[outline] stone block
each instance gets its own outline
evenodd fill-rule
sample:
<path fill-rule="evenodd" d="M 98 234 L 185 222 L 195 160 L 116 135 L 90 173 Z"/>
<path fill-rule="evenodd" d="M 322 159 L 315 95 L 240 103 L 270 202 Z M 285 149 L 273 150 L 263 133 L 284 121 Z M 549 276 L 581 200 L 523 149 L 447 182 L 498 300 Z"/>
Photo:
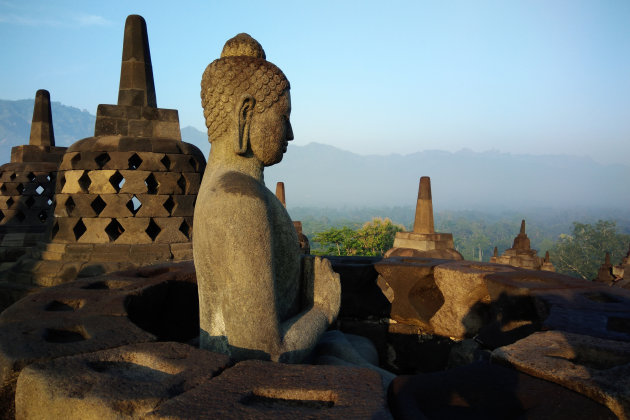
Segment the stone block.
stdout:
<path fill-rule="evenodd" d="M 529 375 L 556 383 L 605 405 L 620 418 L 629 419 L 630 406 L 630 344 L 560 331 L 548 331 L 533 334 L 513 344 L 495 350 L 492 354 L 492 360 L 508 364 Z"/>
<path fill-rule="evenodd" d="M 75 217 L 79 215 L 87 217 L 96 217 L 97 215 L 91 204 L 98 196 L 91 194 L 56 194 L 57 205 L 55 207 L 55 217 Z"/>
<path fill-rule="evenodd" d="M 137 198 L 142 205 L 141 206 L 136 214 L 136 217 L 167 217 L 171 215 L 167 209 L 168 205 L 165 208 L 165 204 L 170 196 L 147 194 L 138 194 Z"/>
<path fill-rule="evenodd" d="M 153 139 L 149 138 L 121 137 L 119 143 L 118 150 L 122 152 L 151 152 Z"/>
<path fill-rule="evenodd" d="M 459 338 L 472 337 L 486 324 L 491 320 L 490 296 L 487 289 L 485 279 L 487 275 L 498 272 L 506 272 L 515 271 L 516 268 L 501 265 L 466 261 L 444 263 L 436 267 L 434 273 L 435 283 L 443 297 L 443 303 L 435 314 L 431 317 L 430 323 L 435 333 L 445 336 Z"/>
<path fill-rule="evenodd" d="M 150 222 L 150 218 L 136 217 L 129 217 L 125 218 L 121 218 L 117 219 L 124 231 L 116 241 L 117 243 L 126 244 L 137 244 L 150 243 L 153 241 L 146 232 Z"/>
<path fill-rule="evenodd" d="M 435 267 L 446 262 L 445 260 L 414 258 L 387 258 L 375 263 L 374 267 L 379 274 L 377 284 L 391 304 L 391 310 L 390 317 L 399 322 L 416 325 L 430 331 L 430 319 L 444 303 L 445 298 L 437 286 L 433 274 Z"/>
<path fill-rule="evenodd" d="M 113 219 L 109 218 L 81 218 L 82 221 L 85 227 L 85 231 L 76 241 L 80 243 L 107 243 L 112 242 L 111 233 L 108 233 L 106 229 Z"/>
<path fill-rule="evenodd" d="M 137 154 L 142 161 L 138 169 L 146 171 L 153 171 L 162 172 L 171 170 L 166 167 L 162 161 L 165 156 L 165 154 L 149 152 L 138 152 Z"/>
<path fill-rule="evenodd" d="M 4 367 L 0 372 L 0 401 L 9 402 L 8 410 L 12 410 L 11 403 L 14 399 L 16 383 L 18 376 L 24 367 L 37 361 L 49 360 L 62 356 L 91 352 L 137 342 L 154 341 L 154 336 L 138 328 L 125 317 L 115 316 L 96 316 L 70 319 L 64 318 L 26 321 L 0 325 L 0 335 L 4 338 L 0 342 L 0 364 Z"/>
<path fill-rule="evenodd" d="M 495 318 L 501 317 L 502 321 L 522 322 L 527 321 L 537 324 L 539 329 L 559 330 L 612 340 L 630 342 L 630 329 L 622 325 L 630 325 L 630 291 L 593 282 L 581 280 L 553 272 L 526 270 L 518 270 L 511 272 L 499 272 L 486 276 L 486 284 L 493 302 Z M 480 337 L 484 342 L 490 339 L 484 330 Z"/>
<path fill-rule="evenodd" d="M 151 264 L 160 261 L 167 261 L 172 258 L 171 251 L 172 245 L 166 244 L 157 244 L 153 243 L 151 244 L 134 244 L 130 249 L 130 259 L 140 265 Z"/>
<path fill-rule="evenodd" d="M 155 153 L 178 154 L 182 154 L 180 146 L 181 141 L 174 137 L 168 138 L 155 138 L 152 142 L 152 151 Z"/>
<path fill-rule="evenodd" d="M 129 120 L 128 123 L 128 135 L 138 137 L 152 137 L 154 130 L 154 126 L 157 122 L 146 120 Z"/>
<path fill-rule="evenodd" d="M 119 191 L 117 190 L 118 184 L 115 179 L 116 170 L 95 170 L 93 171 L 89 171 L 88 175 L 91 181 L 89 188 L 89 194 L 115 194 Z"/>
<path fill-rule="evenodd" d="M 216 375 L 224 370 L 231 363 L 227 356 L 198 349 L 184 344 L 169 342 L 136 344 L 108 350 L 33 364 L 24 369 L 18 381 L 16 393 L 16 414 L 18 418 L 54 417 L 59 418 L 96 418 L 141 417 L 157 408 L 163 402 L 211 380 Z M 59 391 L 50 393 L 51 388 Z"/>
<path fill-rule="evenodd" d="M 173 122 L 155 121 L 152 126 L 153 130 L 153 136 L 158 139 L 174 139 L 181 142 L 181 134 L 179 122 Z M 156 150 L 156 148 L 153 149 Z"/>
<path fill-rule="evenodd" d="M 83 176 L 89 176 L 88 172 L 83 170 L 70 170 L 63 172 L 64 182 L 62 188 L 60 192 L 66 194 L 87 193 L 86 182 L 83 181 Z M 81 178 L 81 182 L 79 181 Z"/>
<path fill-rule="evenodd" d="M 416 375 L 401 375 L 394 379 L 388 393 L 389 406 L 395 418 L 406 419 L 442 418 L 455 419 L 466 419 L 470 418 L 489 419 L 525 418 L 532 419 L 612 419 L 616 416 L 604 406 L 562 387 L 504 367 L 481 362 L 441 372 L 427 373 Z"/>
<path fill-rule="evenodd" d="M 190 241 L 190 236 L 192 232 L 192 226 L 191 222 L 183 217 L 166 217 L 162 218 L 153 218 L 154 223 L 159 227 L 159 232 L 155 238 L 154 242 L 161 243 L 171 243 L 186 242 Z"/>
<path fill-rule="evenodd" d="M 312 417 L 341 418 L 363 418 L 386 419 L 392 417 L 387 409 L 379 375 L 370 369 L 335 366 L 322 366 L 292 365 L 251 360 L 242 362 L 225 371 L 219 376 L 193 389 L 165 402 L 147 417 L 152 419 L 171 418 L 308 418 Z"/>
<path fill-rule="evenodd" d="M 198 194 L 201 182 L 201 178 L 204 174 L 202 173 L 185 172 L 181 174 L 184 178 L 186 187 L 182 194 Z"/>
<path fill-rule="evenodd" d="M 130 245 L 126 244 L 112 243 L 107 244 L 94 244 L 93 254 L 90 257 L 90 261 L 113 262 L 124 261 L 128 261 L 130 258 Z"/>
<path fill-rule="evenodd" d="M 172 216 L 187 216 L 192 217 L 194 213 L 194 208 L 196 201 L 197 195 L 173 195 L 172 200 L 175 205 L 171 212 Z"/>
<path fill-rule="evenodd" d="M 153 174 L 158 184 L 158 194 L 162 195 L 173 194 L 181 194 L 186 193 L 182 189 L 180 185 L 181 181 L 179 181 L 182 174 L 178 173 L 168 172 L 157 172 Z"/>
<path fill-rule="evenodd" d="M 148 190 L 146 180 L 152 172 L 148 171 L 134 170 L 120 170 L 119 173 L 125 178 L 125 182 L 120 191 L 120 193 L 137 194 L 146 194 Z"/>
<path fill-rule="evenodd" d="M 131 194 L 103 194 L 98 197 L 103 201 L 99 201 L 100 206 L 104 206 L 98 216 L 103 217 L 119 218 L 128 217 L 133 217 L 132 211 L 127 207 L 127 203 L 132 199 L 133 195 Z M 100 209 L 102 207 L 96 207 Z"/>
<path fill-rule="evenodd" d="M 174 261 L 184 261 L 193 260 L 193 255 L 192 244 L 190 241 L 185 243 L 174 243 L 170 245 L 171 253 Z"/>

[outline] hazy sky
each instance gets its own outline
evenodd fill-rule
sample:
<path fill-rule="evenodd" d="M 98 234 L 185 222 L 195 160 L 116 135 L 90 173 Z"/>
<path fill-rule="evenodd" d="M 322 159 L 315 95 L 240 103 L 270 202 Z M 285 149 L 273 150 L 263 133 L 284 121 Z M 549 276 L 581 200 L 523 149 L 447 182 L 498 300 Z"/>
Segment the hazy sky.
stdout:
<path fill-rule="evenodd" d="M 158 106 L 179 109 L 181 127 L 189 125 L 205 130 L 199 95 L 200 76 L 207 64 L 218 57 L 225 41 L 239 32 L 247 32 L 262 44 L 269 60 L 278 65 L 291 81 L 295 145 L 318 141 L 361 154 L 409 153 L 429 149 L 456 151 L 464 148 L 528 154 L 569 154 L 593 157 L 596 161 L 628 164 L 630 157 L 630 1 L 589 0 L 467 1 L 224 1 L 57 1 L 0 0 L 0 99 L 31 99 L 39 88 L 49 89 L 53 100 L 95 113 L 98 103 L 116 104 L 125 16 L 139 13 L 147 20 Z"/>

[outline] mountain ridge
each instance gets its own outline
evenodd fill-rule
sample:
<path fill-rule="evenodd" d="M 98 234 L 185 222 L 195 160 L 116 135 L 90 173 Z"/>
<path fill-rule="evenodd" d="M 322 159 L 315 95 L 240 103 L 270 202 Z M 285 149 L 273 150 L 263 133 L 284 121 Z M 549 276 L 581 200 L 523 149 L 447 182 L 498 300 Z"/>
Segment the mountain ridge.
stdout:
<path fill-rule="evenodd" d="M 268 188 L 274 191 L 276 182 L 284 181 L 287 191 L 287 204 L 291 207 L 404 206 L 415 205 L 419 177 L 431 176 L 435 209 L 474 210 L 527 208 L 540 207 L 630 208 L 630 166 L 615 163 L 607 164 L 598 163 L 589 157 L 565 155 L 533 155 L 515 154 L 493 150 L 482 152 L 465 149 L 455 152 L 432 149 L 404 154 L 362 155 L 327 144 L 314 142 L 303 146 L 290 144 L 282 163 L 265 169 L 265 178 Z M 0 146 L 0 163 L 9 162 L 11 147 L 28 143 L 33 105 L 33 99 L 14 101 L 0 100 Z M 93 135 L 95 116 L 84 110 L 52 102 L 53 121 L 57 146 L 67 146 L 80 139 Z M 188 126 L 181 129 L 183 140 L 195 144 L 207 158 L 210 148 L 206 133 Z"/>

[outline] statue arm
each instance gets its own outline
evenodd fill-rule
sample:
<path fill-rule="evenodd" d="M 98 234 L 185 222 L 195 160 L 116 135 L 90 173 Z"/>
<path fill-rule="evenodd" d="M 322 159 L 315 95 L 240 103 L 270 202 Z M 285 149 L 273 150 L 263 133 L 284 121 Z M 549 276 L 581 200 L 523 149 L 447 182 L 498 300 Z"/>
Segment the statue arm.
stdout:
<path fill-rule="evenodd" d="M 338 276 L 332 270 L 328 261 L 317 258 L 306 258 L 303 271 L 306 288 L 306 302 L 310 303 L 308 309 L 287 320 L 281 320 L 276 305 L 274 291 L 274 282 L 279 280 L 273 265 L 272 234 L 267 217 L 267 204 L 262 200 L 241 196 L 237 198 L 239 211 L 232 214 L 234 218 L 230 224 L 235 230 L 225 232 L 226 248 L 229 252 L 226 257 L 232 281 L 226 282 L 227 294 L 222 304 L 225 323 L 231 345 L 242 348 L 257 349 L 269 354 L 272 360 L 287 362 L 298 362 L 304 358 L 316 343 L 319 337 L 335 319 L 339 310 L 340 288 Z M 256 227 L 253 237 L 244 235 L 238 230 L 244 224 Z"/>
<path fill-rule="evenodd" d="M 286 321 L 282 325 L 282 343 L 278 361 L 289 363 L 298 363 L 304 359 L 316 344 L 319 338 L 334 321 L 338 314 L 340 303 L 340 286 L 338 274 L 334 273 L 329 261 L 318 257 L 307 256 L 303 260 L 303 269 L 301 274 L 304 281 L 306 297 L 311 306 L 305 311 Z"/>

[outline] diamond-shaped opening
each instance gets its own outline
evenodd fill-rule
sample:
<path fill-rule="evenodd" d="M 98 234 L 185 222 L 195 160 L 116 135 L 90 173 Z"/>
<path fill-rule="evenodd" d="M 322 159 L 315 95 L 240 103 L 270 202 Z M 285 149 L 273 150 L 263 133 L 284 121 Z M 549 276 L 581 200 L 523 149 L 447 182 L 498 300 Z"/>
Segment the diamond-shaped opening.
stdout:
<path fill-rule="evenodd" d="M 170 166 L 171 164 L 170 160 L 166 154 L 165 154 L 163 158 L 162 157 L 161 162 L 167 170 L 170 170 Z"/>
<path fill-rule="evenodd" d="M 117 170 L 109 179 L 110 184 L 113 186 L 117 193 L 118 193 L 123 186 L 125 182 L 125 179 Z"/>
<path fill-rule="evenodd" d="M 71 216 L 74 209 L 75 209 L 76 205 L 72 197 L 68 197 L 65 203 L 65 205 L 66 211 L 69 216 Z"/>
<path fill-rule="evenodd" d="M 8 197 L 10 198 L 6 201 L 7 207 L 7 208 L 11 208 L 11 207 L 14 203 L 15 202 L 12 197 Z"/>
<path fill-rule="evenodd" d="M 27 175 L 28 180 L 31 182 L 33 182 L 36 178 L 36 176 L 31 172 L 30 171 Z"/>
<path fill-rule="evenodd" d="M 138 169 L 142 162 L 142 160 L 135 152 L 128 160 L 129 170 L 134 170 Z"/>
<path fill-rule="evenodd" d="M 145 184 L 147 187 L 147 192 L 150 194 L 157 194 L 158 187 L 158 183 L 153 174 L 152 172 L 145 180 Z"/>
<path fill-rule="evenodd" d="M 130 211 L 134 216 L 138 212 L 142 205 L 142 204 L 138 198 L 134 195 L 133 195 L 131 199 L 126 203 L 126 206 Z"/>
<path fill-rule="evenodd" d="M 98 216 L 104 210 L 107 204 L 106 203 L 100 196 L 97 196 L 91 203 L 92 208 Z"/>
<path fill-rule="evenodd" d="M 53 179 L 53 175 L 52 173 L 48 173 L 50 174 L 46 175 L 46 179 L 47 181 L 51 181 Z"/>
<path fill-rule="evenodd" d="M 80 153 L 78 153 L 72 157 L 71 160 L 71 165 L 74 169 L 78 163 L 81 159 L 81 157 Z"/>
<path fill-rule="evenodd" d="M 48 198 L 47 203 L 50 207 L 53 203 L 53 200 L 50 198 Z"/>
<path fill-rule="evenodd" d="M 191 157 L 189 160 L 189 163 L 193 169 L 193 171 L 197 172 L 198 168 L 198 163 L 195 159 Z"/>
<path fill-rule="evenodd" d="M 59 226 L 57 222 L 55 222 L 51 231 L 51 238 L 53 238 L 55 237 L 59 230 Z"/>
<path fill-rule="evenodd" d="M 38 217 L 41 223 L 45 223 L 48 217 L 47 211 L 43 210 L 38 214 Z"/>
<path fill-rule="evenodd" d="M 112 221 L 106 226 L 105 231 L 108 235 L 110 239 L 110 241 L 114 241 L 125 231 L 124 229 L 116 219 L 112 219 Z"/>
<path fill-rule="evenodd" d="M 21 210 L 18 210 L 15 217 L 16 217 L 19 222 L 23 222 L 25 220 L 26 216 Z"/>
<path fill-rule="evenodd" d="M 78 221 L 73 228 L 73 232 L 76 240 L 80 240 L 78 239 L 85 233 L 87 229 L 85 225 L 81 219 Z M 57 230 L 59 229 L 57 225 Z"/>
<path fill-rule="evenodd" d="M 6 192 L 7 189 L 5 185 L 3 183 L 0 187 L 0 191 L 2 192 Z"/>
<path fill-rule="evenodd" d="M 24 190 L 24 187 L 22 183 L 19 183 L 16 188 L 16 189 L 20 195 L 21 194 L 22 194 Z"/>
<path fill-rule="evenodd" d="M 61 192 L 63 189 L 65 185 L 66 180 L 65 177 L 65 173 L 62 172 L 60 176 L 59 181 L 58 187 L 56 190 L 56 192 Z"/>
<path fill-rule="evenodd" d="M 3 212 L 0 210 L 0 223 L 4 218 L 5 216 Z"/>
<path fill-rule="evenodd" d="M 100 170 L 101 169 L 102 169 L 111 159 L 108 153 L 105 152 L 100 154 L 94 159 Z"/>
<path fill-rule="evenodd" d="M 35 191 L 37 195 L 41 195 L 44 191 L 45 189 L 41 185 L 37 185 L 39 186 L 35 189 Z"/>
<path fill-rule="evenodd" d="M 180 232 L 182 232 L 187 238 L 189 237 L 190 227 L 186 221 L 184 220 L 179 227 Z"/>
<path fill-rule="evenodd" d="M 84 171 L 82 175 L 78 180 L 79 185 L 83 191 L 87 193 L 90 185 L 91 184 L 91 180 L 88 175 L 88 171 Z"/>
<path fill-rule="evenodd" d="M 14 174 L 13 172 L 10 176 L 10 180 L 15 180 L 16 176 L 15 172 Z"/>
<path fill-rule="evenodd" d="M 170 195 L 169 198 L 164 202 L 163 207 L 167 210 L 170 215 L 175 205 L 174 201 Z"/>
<path fill-rule="evenodd" d="M 182 192 L 182 194 L 186 194 L 187 182 L 184 176 L 182 175 L 180 175 L 180 177 L 177 182 L 178 186 L 181 188 Z"/>
<path fill-rule="evenodd" d="M 30 196 L 26 199 L 25 203 L 27 207 L 27 208 L 31 208 L 35 203 L 35 201 L 32 196 Z"/>
<path fill-rule="evenodd" d="M 153 242 L 161 231 L 161 229 L 154 221 L 152 217 L 148 226 L 146 230 L 145 231 L 150 238 L 151 238 Z"/>

